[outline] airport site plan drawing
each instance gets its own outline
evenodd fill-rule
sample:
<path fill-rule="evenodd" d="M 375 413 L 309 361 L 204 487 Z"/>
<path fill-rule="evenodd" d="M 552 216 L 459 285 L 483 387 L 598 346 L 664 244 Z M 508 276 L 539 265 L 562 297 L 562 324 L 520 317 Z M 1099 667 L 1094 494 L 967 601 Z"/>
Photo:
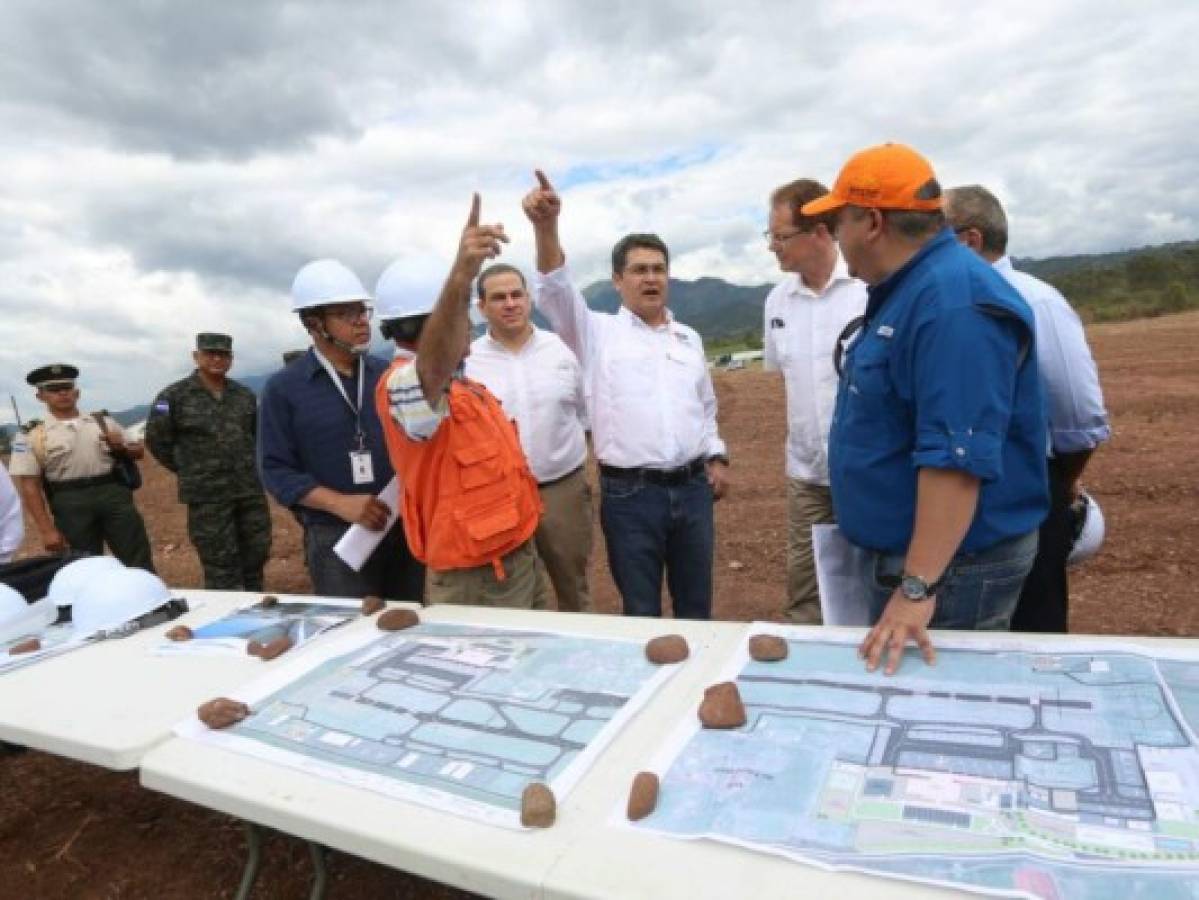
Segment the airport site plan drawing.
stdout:
<path fill-rule="evenodd" d="M 333 637 L 235 696 L 251 705 L 252 717 L 222 732 L 211 731 L 195 720 L 179 727 L 180 735 L 224 746 L 344 782 L 499 825 L 519 828 L 521 796 L 529 782 L 546 783 L 560 802 L 602 747 L 677 666 L 655 666 L 645 659 L 644 642 L 586 637 L 557 632 L 514 630 L 464 624 L 423 624 L 394 634 L 365 629 Z"/>
<path fill-rule="evenodd" d="M 294 647 L 360 616 L 361 601 L 323 599 L 319 602 L 297 601 L 279 601 L 272 598 L 273 602 L 262 601 L 234 610 L 219 618 L 193 629 L 191 639 L 184 641 L 163 640 L 153 651 L 161 655 L 202 655 L 213 654 L 244 655 L 248 644 L 253 640 L 264 645 L 283 637 L 290 639 Z"/>
<path fill-rule="evenodd" d="M 756 625 L 751 631 L 787 637 L 789 657 L 777 663 L 754 662 L 743 647 L 723 677 L 735 680 L 748 712 L 746 727 L 729 731 L 700 730 L 692 710 L 656 764 L 662 786 L 656 811 L 633 827 L 689 838 L 711 838 L 784 855 L 827 868 L 857 870 L 999 895 L 1044 898 L 1199 898 L 1199 659 L 1154 657 L 1132 647 L 1042 641 L 1035 650 L 1016 651 L 941 641 L 934 668 L 910 654 L 895 677 L 865 672 L 854 644 L 803 638 L 784 626 Z"/>

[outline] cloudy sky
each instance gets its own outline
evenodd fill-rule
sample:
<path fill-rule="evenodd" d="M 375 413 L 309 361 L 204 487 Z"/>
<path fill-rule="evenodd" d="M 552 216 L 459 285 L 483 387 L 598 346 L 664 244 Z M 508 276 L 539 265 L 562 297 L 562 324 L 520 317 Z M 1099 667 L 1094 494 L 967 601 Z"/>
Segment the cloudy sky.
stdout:
<path fill-rule="evenodd" d="M 1012 222 L 1012 251 L 1023 256 L 1094 252 L 1199 237 L 1199 191 L 1193 143 L 1199 128 L 1199 79 L 1193 57 L 1199 5 L 1191 2 L 855 3 L 632 0 L 628 2 L 205 2 L 5 0 L 0 18 L 0 391 L 16 393 L 26 416 L 37 407 L 22 377 L 32 366 L 61 359 L 81 365 L 85 406 L 119 409 L 144 401 L 186 370 L 196 330 L 231 331 L 241 372 L 263 372 L 305 336 L 288 308 L 289 281 L 305 260 L 332 255 L 352 266 L 370 288 L 391 258 L 449 260 L 473 189 L 482 192 L 484 218 L 508 226 L 513 261 L 528 264 L 532 243 L 518 203 L 540 165 L 564 193 L 563 240 L 580 281 L 600 279 L 612 240 L 630 230 L 656 230 L 671 244 L 679 277 L 718 276 L 746 284 L 775 279 L 762 237 L 768 192 L 800 175 L 831 181 L 848 153 L 888 139 L 909 142 L 931 158 L 943 183 L 985 182 L 1005 200 Z"/>

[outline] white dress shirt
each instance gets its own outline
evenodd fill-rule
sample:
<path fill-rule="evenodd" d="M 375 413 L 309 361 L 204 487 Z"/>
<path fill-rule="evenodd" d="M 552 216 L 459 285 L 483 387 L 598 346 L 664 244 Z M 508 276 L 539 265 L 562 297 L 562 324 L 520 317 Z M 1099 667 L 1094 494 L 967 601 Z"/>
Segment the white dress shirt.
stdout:
<path fill-rule="evenodd" d="M 520 440 L 534 477 L 542 483 L 559 479 L 585 463 L 587 451 L 583 423 L 585 408 L 581 368 L 575 356 L 555 334 L 534 327 L 531 335 L 518 350 L 512 351 L 486 333 L 473 341 L 464 367 L 467 377 L 483 384 L 500 400 L 507 415 L 516 421 Z"/>
<path fill-rule="evenodd" d="M 769 293 L 764 306 L 764 367 L 769 370 L 781 370 L 786 388 L 788 431 L 786 446 L 786 477 L 825 486 L 829 484 L 828 459 L 828 440 L 839 380 L 833 364 L 834 345 L 847 323 L 864 312 L 867 301 L 866 284 L 849 275 L 846 265 L 839 252 L 829 283 L 819 293 L 810 289 L 795 272 L 790 274 Z"/>
<path fill-rule="evenodd" d="M 582 367 L 596 457 L 601 463 L 624 468 L 676 468 L 697 459 L 727 452 L 716 425 L 717 404 L 699 333 L 675 320 L 667 309 L 667 323 L 652 327 L 622 305 L 616 315 L 591 311 L 572 280 L 566 266 L 546 274 L 536 273 L 534 284 L 535 302 L 562 340 L 576 355 Z"/>
<path fill-rule="evenodd" d="M 7 469 L 0 465 L 0 564 L 9 562 L 23 541 L 24 530 L 21 501 Z"/>
<path fill-rule="evenodd" d="M 1093 449 L 1110 438 L 1110 428 L 1095 361 L 1086 340 L 1083 326 L 1076 312 L 1054 287 L 1028 274 L 1014 269 L 1009 257 L 1004 256 L 992 264 L 1016 289 L 1033 310 L 1036 328 L 1035 341 L 1038 364 L 1045 394 L 1049 426 L 1049 446 L 1052 453 L 1067 454 Z"/>

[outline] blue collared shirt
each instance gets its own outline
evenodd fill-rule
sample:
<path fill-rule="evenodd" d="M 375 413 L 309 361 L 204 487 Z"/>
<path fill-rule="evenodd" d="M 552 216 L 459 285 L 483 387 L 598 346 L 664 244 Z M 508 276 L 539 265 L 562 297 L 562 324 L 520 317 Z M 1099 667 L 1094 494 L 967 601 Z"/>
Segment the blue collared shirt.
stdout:
<path fill-rule="evenodd" d="M 349 454 L 356 449 L 357 417 L 311 349 L 268 380 L 263 391 L 259 410 L 258 463 L 262 481 L 268 492 L 282 505 L 294 508 L 300 499 L 319 485 L 346 494 L 378 494 L 394 475 L 374 401 L 375 386 L 388 365 L 381 359 L 364 356 L 361 425 L 372 462 L 374 481 L 362 484 L 354 484 Z M 341 379 L 348 399 L 357 404 L 358 388 L 356 376 Z M 339 522 L 335 516 L 304 507 L 303 518 Z"/>
<path fill-rule="evenodd" d="M 1026 273 L 1014 269 L 1009 257 L 1005 256 L 994 262 L 994 268 L 1012 284 L 1031 308 L 1035 316 L 1037 357 L 1044 390 L 1048 419 L 1050 450 L 1056 454 L 1069 454 L 1093 449 L 1110 438 L 1111 433 L 1096 364 L 1086 340 L 1084 329 L 1077 313 L 1054 287 Z"/>
<path fill-rule="evenodd" d="M 1037 528 L 1048 510 L 1045 415 L 1034 343 L 1035 326 L 1032 311 L 1006 280 L 944 230 L 887 279 L 870 288 L 864 328 L 845 356 L 830 437 L 830 479 L 837 522 L 855 545 L 892 553 L 906 552 L 913 532 L 918 469 L 926 467 L 967 472 L 982 481 L 977 511 L 958 551 L 975 552 Z"/>

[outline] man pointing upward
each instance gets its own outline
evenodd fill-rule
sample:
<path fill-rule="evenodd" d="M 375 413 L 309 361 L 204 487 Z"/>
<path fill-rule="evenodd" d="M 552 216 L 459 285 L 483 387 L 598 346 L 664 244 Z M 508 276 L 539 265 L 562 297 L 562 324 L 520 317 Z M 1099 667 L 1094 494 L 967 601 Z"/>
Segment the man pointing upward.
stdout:
<path fill-rule="evenodd" d="M 615 316 L 591 311 L 571 278 L 557 231 L 562 200 L 542 171 L 535 172 L 538 186 L 525 196 L 523 207 L 535 230 L 537 271 L 534 300 L 560 337 L 574 351 L 582 367 L 601 482 L 601 524 L 606 540 L 610 567 L 627 615 L 660 616 L 664 570 L 676 617 L 707 619 L 712 610 L 713 503 L 727 491 L 728 458 L 716 424 L 717 405 L 699 333 L 676 321 L 668 308 L 669 248 L 656 234 L 627 234 L 612 249 L 612 280 L 623 301 Z"/>

